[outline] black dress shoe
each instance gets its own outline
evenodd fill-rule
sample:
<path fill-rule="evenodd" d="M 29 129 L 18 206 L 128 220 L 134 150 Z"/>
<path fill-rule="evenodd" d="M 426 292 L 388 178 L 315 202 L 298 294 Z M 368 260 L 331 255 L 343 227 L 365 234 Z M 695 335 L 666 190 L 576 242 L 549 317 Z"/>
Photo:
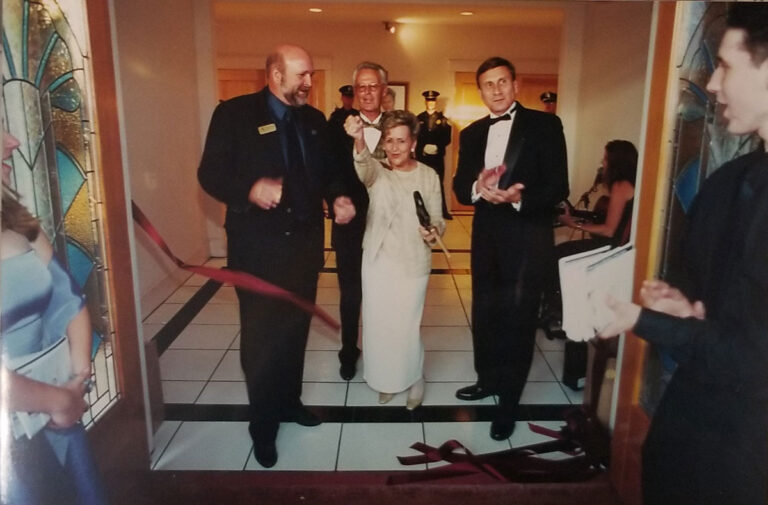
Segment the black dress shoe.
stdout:
<path fill-rule="evenodd" d="M 490 435 L 492 439 L 499 441 L 505 440 L 509 438 L 513 433 L 515 428 L 515 420 L 497 419 L 492 421 L 490 429 Z"/>
<path fill-rule="evenodd" d="M 344 380 L 348 381 L 354 378 L 356 374 L 356 363 L 342 363 L 339 371 L 341 376 Z"/>
<path fill-rule="evenodd" d="M 445 220 L 453 220 L 453 216 L 451 214 L 447 213 L 448 214 L 444 214 L 444 216 L 443 216 Z"/>
<path fill-rule="evenodd" d="M 274 440 L 267 442 L 258 442 L 254 443 L 254 454 L 255 458 L 260 465 L 265 468 L 271 468 L 276 464 L 278 457 Z"/>
<path fill-rule="evenodd" d="M 463 387 L 456 391 L 456 397 L 461 400 L 472 401 L 482 399 L 490 396 L 494 393 L 488 389 L 478 385 L 474 383 L 474 385 Z"/>
<path fill-rule="evenodd" d="M 294 422 L 302 426 L 312 427 L 313 426 L 317 426 L 321 424 L 321 420 L 316 415 L 310 411 L 303 405 L 299 403 L 299 405 L 288 410 L 284 418 L 285 421 Z"/>

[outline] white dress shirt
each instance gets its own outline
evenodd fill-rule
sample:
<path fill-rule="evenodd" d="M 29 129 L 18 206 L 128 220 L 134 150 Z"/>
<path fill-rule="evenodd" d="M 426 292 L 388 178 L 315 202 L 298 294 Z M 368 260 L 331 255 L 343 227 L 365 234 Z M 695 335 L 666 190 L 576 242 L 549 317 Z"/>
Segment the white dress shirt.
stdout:
<path fill-rule="evenodd" d="M 359 114 L 364 124 L 364 128 L 363 132 L 366 145 L 371 153 L 373 153 L 378 145 L 382 134 L 381 130 L 373 126 L 374 124 L 379 125 L 382 115 L 381 112 L 372 122 L 363 114 Z"/>

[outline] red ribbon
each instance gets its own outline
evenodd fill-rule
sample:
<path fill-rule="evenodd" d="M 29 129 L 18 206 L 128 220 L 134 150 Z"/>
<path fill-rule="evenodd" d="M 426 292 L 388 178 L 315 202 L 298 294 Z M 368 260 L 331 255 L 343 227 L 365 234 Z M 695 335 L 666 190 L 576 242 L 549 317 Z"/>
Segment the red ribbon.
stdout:
<path fill-rule="evenodd" d="M 288 302 L 308 313 L 315 315 L 334 330 L 339 330 L 340 324 L 321 308 L 313 303 L 306 300 L 291 292 L 248 273 L 240 271 L 207 267 L 187 264 L 175 256 L 159 233 L 139 207 L 132 201 L 132 212 L 134 220 L 147 234 L 152 241 L 177 265 L 181 268 L 222 283 L 229 283 L 237 287 L 262 295 Z"/>

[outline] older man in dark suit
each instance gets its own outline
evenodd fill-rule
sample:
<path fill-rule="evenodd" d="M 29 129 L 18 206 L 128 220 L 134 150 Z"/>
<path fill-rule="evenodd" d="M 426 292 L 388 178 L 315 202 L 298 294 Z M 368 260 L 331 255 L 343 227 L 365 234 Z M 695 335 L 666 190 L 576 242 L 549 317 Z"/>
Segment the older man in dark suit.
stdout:
<path fill-rule="evenodd" d="M 461 132 L 458 166 L 453 189 L 462 204 L 475 206 L 472 234 L 472 324 L 474 355 L 477 383 L 458 390 L 456 394 L 459 399 L 472 401 L 495 394 L 499 396 L 499 405 L 491 426 L 490 436 L 498 441 L 508 438 L 514 430 L 518 404 L 528 375 L 534 351 L 536 322 L 544 275 L 553 254 L 552 220 L 556 204 L 568 196 L 566 147 L 561 122 L 557 116 L 527 109 L 516 101 L 518 87 L 514 66 L 503 58 L 493 57 L 482 63 L 475 74 L 482 99 L 491 114 L 471 124 Z"/>
<path fill-rule="evenodd" d="M 347 223 L 355 214 L 350 199 L 342 195 L 343 185 L 333 180 L 328 166 L 332 161 L 327 151 L 326 122 L 323 113 L 306 104 L 312 84 L 313 65 L 310 55 L 301 47 L 284 45 L 276 48 L 266 61 L 268 87 L 254 94 L 237 97 L 219 104 L 213 114 L 198 175 L 201 184 L 206 191 L 227 205 L 226 223 L 229 267 L 251 273 L 297 294 L 311 302 L 315 299 L 318 273 L 323 263 L 324 222 L 322 200 L 325 195 L 333 204 L 337 223 Z M 272 467 L 277 461 L 275 441 L 281 419 L 308 426 L 319 425 L 320 420 L 304 408 L 300 400 L 305 349 L 311 316 L 284 301 L 269 298 L 238 289 L 241 325 L 241 364 L 245 375 L 250 406 L 250 432 L 257 461 L 264 467 Z"/>

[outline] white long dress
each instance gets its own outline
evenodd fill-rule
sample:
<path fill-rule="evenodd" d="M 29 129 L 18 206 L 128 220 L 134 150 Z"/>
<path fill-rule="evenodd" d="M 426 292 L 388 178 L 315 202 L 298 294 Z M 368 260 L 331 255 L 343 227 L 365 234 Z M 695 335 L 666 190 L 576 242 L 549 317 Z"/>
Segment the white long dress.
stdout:
<path fill-rule="evenodd" d="M 442 218 L 440 184 L 435 171 L 420 162 L 414 170 L 406 172 L 387 169 L 364 152 L 355 156 L 357 173 L 369 191 L 370 201 L 363 247 L 362 280 L 362 340 L 365 381 L 378 392 L 395 393 L 405 390 L 422 377 L 424 354 L 420 333 L 420 328 L 431 262 L 431 251 L 420 235 L 413 194 L 414 190 L 421 193 L 434 224 L 441 234 L 446 226 Z"/>

